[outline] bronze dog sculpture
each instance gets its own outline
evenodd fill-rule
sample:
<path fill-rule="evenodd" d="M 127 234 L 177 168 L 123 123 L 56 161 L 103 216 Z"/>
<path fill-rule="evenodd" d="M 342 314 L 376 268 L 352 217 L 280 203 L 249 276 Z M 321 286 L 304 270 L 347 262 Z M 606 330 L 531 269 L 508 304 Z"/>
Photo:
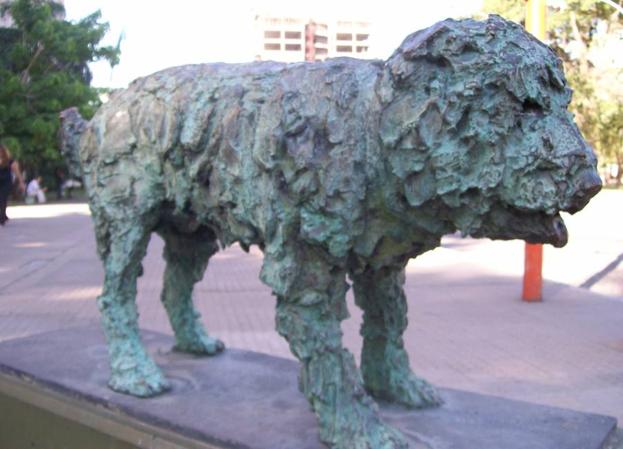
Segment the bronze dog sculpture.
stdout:
<path fill-rule="evenodd" d="M 261 278 L 277 296 L 277 327 L 302 365 L 301 386 L 318 419 L 321 440 L 335 449 L 390 449 L 407 447 L 401 434 L 380 421 L 373 397 L 417 408 L 441 403 L 434 388 L 413 374 L 402 342 L 407 306 L 402 286 L 406 261 L 438 246 L 442 235 L 458 231 L 465 235 L 565 245 L 568 236 L 558 211 L 577 212 L 601 189 L 595 158 L 566 109 L 571 95 L 556 54 L 517 25 L 492 15 L 486 21 L 448 20 L 410 35 L 386 62 L 341 58 L 315 64 L 260 62 L 240 65 L 212 64 L 172 68 L 138 80 L 102 107 L 89 123 L 81 122 L 74 109 L 63 112 L 66 150 L 79 152 L 81 171 L 89 197 L 99 253 L 105 268 L 104 289 L 97 301 L 109 347 L 112 389 L 137 396 L 151 396 L 165 391 L 169 384 L 141 344 L 135 303 L 136 285 L 150 233 L 156 232 L 164 238 L 166 266 L 162 298 L 181 351 L 211 355 L 223 350 L 223 344 L 205 332 L 192 305 L 192 286 L 201 279 L 210 257 L 220 248 L 238 242 L 244 249 L 256 244 L 265 252 Z M 363 309 L 361 369 L 341 342 L 340 321 L 346 317 L 346 276 L 352 281 L 357 305 Z"/>

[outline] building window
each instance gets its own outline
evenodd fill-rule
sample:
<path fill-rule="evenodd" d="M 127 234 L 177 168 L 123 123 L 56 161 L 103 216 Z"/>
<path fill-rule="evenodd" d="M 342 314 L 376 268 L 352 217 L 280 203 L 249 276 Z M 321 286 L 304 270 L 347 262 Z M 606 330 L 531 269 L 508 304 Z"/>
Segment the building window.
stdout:
<path fill-rule="evenodd" d="M 366 46 L 357 46 L 356 49 L 357 53 L 363 53 L 368 51 L 368 47 Z"/>
<path fill-rule="evenodd" d="M 364 41 L 368 39 L 369 37 L 369 35 L 367 34 L 357 34 L 356 36 L 356 40 L 359 41 Z"/>
<path fill-rule="evenodd" d="M 301 32 L 287 31 L 285 31 L 285 38 L 288 39 L 301 39 L 302 35 Z"/>
<path fill-rule="evenodd" d="M 328 42 L 328 38 L 325 36 L 315 35 L 314 38 L 314 43 L 325 44 L 329 43 Z"/>
<path fill-rule="evenodd" d="M 347 46 L 341 45 L 336 47 L 338 48 L 336 49 L 338 53 L 344 53 L 349 52 L 347 53 L 352 53 L 352 46 Z"/>
<path fill-rule="evenodd" d="M 326 55 L 328 54 L 328 50 L 327 48 L 317 47 L 315 49 L 315 53 L 319 55 Z"/>
<path fill-rule="evenodd" d="M 268 43 L 264 44 L 264 49 L 267 50 L 279 50 L 281 49 L 281 45 L 278 43 Z"/>
<path fill-rule="evenodd" d="M 281 32 L 279 31 L 265 31 L 264 33 L 264 37 L 267 38 L 273 39 L 276 38 L 280 38 L 281 36 Z"/>
<path fill-rule="evenodd" d="M 352 39 L 352 34 L 350 33 L 337 33 L 337 40 L 342 41 L 351 41 Z"/>
<path fill-rule="evenodd" d="M 288 51 L 300 51 L 302 47 L 301 46 L 300 44 L 285 44 L 285 50 Z"/>

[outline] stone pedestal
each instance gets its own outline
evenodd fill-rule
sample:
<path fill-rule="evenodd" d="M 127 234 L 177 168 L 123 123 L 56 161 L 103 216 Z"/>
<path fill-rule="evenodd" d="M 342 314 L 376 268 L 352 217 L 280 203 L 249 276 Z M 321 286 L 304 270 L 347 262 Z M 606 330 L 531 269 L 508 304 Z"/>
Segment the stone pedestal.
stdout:
<path fill-rule="evenodd" d="M 302 449 L 325 449 L 318 439 L 315 418 L 297 386 L 298 363 L 253 352 L 230 349 L 215 357 L 202 358 L 171 352 L 172 337 L 144 331 L 146 345 L 173 384 L 173 391 L 153 399 L 139 399 L 115 393 L 107 388 L 108 366 L 106 347 L 100 330 L 77 328 L 38 335 L 0 343 L 0 447 L 7 449 L 62 447 L 69 449 L 109 447 L 121 448 Z M 446 405 L 434 410 L 410 411 L 394 406 L 382 406 L 383 417 L 407 436 L 413 449 L 601 449 L 617 422 L 614 418 L 531 404 L 454 390 L 441 390 Z"/>

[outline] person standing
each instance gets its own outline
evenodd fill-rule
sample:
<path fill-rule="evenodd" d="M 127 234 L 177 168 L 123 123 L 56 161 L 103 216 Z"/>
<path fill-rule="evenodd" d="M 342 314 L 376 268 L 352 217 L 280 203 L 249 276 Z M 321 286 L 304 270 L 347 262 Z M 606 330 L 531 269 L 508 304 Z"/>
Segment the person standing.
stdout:
<path fill-rule="evenodd" d="M 23 178 L 19 169 L 19 164 L 11 158 L 11 155 L 8 149 L 5 145 L 0 143 L 0 225 L 4 225 L 8 219 L 6 212 L 7 205 L 9 196 L 11 192 L 14 178 L 17 180 L 19 189 L 23 194 L 25 191 L 25 187 Z"/>

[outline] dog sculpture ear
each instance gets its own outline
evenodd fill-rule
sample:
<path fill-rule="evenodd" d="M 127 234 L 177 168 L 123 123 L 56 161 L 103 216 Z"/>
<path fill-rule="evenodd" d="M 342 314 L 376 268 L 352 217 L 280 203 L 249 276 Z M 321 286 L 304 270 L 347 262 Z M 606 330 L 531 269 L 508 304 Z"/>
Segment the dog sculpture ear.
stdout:
<path fill-rule="evenodd" d="M 429 44 L 439 39 L 451 31 L 450 24 L 455 21 L 448 19 L 448 20 L 438 23 L 426 29 L 418 31 L 408 36 L 387 61 L 386 66 L 389 70 L 394 84 L 400 85 L 404 81 L 412 74 L 415 68 L 414 63 L 418 58 L 433 58 L 439 56 L 430 53 L 434 46 Z"/>
<path fill-rule="evenodd" d="M 451 31 L 448 20 L 408 36 L 385 64 L 385 84 L 390 86 L 386 91 L 385 100 L 389 103 L 383 114 L 380 131 L 381 140 L 386 147 L 409 150 L 430 145 L 428 128 L 421 134 L 417 129 L 423 119 L 438 117 L 439 113 L 436 103 L 437 97 L 435 90 L 443 89 L 442 75 L 437 76 L 438 72 L 447 66 L 447 62 L 443 62 L 443 50 L 438 50 L 445 45 L 433 45 L 434 42 L 451 33 Z M 433 67 L 428 68 L 423 61 L 433 62 Z M 432 126 L 437 122 L 433 119 Z"/>
<path fill-rule="evenodd" d="M 445 73 L 450 64 L 444 59 L 444 50 L 447 38 L 453 34 L 451 26 L 455 21 L 447 20 L 425 30 L 419 31 L 409 36 L 387 61 L 385 76 L 389 94 L 386 99 L 388 103 L 383 113 L 379 130 L 381 141 L 388 151 L 388 159 L 393 173 L 400 179 L 404 186 L 405 197 L 412 206 L 418 206 L 433 197 L 436 192 L 434 170 L 430 166 L 426 168 L 431 155 L 431 149 L 439 145 L 440 132 L 443 125 L 442 99 L 447 77 Z"/>

